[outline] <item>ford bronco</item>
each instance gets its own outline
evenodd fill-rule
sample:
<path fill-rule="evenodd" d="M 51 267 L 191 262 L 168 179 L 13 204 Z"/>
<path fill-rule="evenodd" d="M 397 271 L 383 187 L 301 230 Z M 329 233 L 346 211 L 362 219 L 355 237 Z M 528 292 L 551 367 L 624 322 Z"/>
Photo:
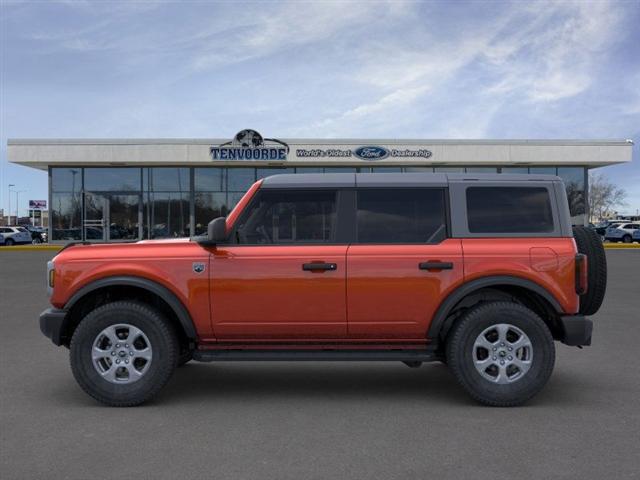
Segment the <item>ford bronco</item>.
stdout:
<path fill-rule="evenodd" d="M 559 177 L 542 175 L 408 174 L 338 174 L 277 175 L 256 182 L 227 217 L 213 218 L 204 237 L 119 244 L 77 244 L 65 247 L 48 265 L 47 282 L 52 307 L 40 315 L 40 330 L 56 344 L 70 348 L 71 369 L 79 385 L 92 397 L 110 406 L 133 406 L 148 400 L 166 384 L 176 367 L 190 361 L 256 361 L 293 360 L 398 361 L 415 368 L 428 361 L 444 361 L 463 388 L 476 400 L 491 407 L 523 404 L 541 390 L 553 371 L 555 356 L 554 340 L 576 347 L 591 344 L 592 321 L 587 318 L 599 309 L 606 289 L 606 259 L 597 233 L 582 227 L 572 228 L 564 184 Z"/>

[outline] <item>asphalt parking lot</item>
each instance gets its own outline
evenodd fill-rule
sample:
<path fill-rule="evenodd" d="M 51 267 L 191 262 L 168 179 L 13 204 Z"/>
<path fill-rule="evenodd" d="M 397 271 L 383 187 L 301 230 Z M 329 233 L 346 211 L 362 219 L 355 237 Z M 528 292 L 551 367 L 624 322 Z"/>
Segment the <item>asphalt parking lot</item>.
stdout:
<path fill-rule="evenodd" d="M 607 251 L 610 272 L 608 294 L 603 308 L 595 318 L 594 346 L 581 350 L 559 345 L 555 371 L 546 389 L 525 407 L 509 409 L 479 407 L 459 388 L 444 366 L 433 363 L 414 370 L 399 363 L 264 363 L 190 364 L 176 371 L 170 383 L 153 402 L 138 408 L 117 409 L 100 406 L 78 388 L 69 370 L 67 349 L 57 348 L 39 333 L 37 317 L 48 304 L 44 290 L 45 264 L 56 252 L 0 252 L 0 450 L 2 479 L 77 478 L 163 479 L 168 478 L 293 479 L 360 478 L 364 479 L 487 478 L 638 478 L 640 467 L 640 375 L 637 367 L 640 348 L 640 250 Z"/>

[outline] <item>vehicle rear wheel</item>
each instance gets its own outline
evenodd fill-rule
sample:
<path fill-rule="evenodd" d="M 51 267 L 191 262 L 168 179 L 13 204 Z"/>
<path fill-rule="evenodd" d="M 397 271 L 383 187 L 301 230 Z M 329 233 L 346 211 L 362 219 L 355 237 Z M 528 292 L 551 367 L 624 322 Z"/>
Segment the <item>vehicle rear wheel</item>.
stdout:
<path fill-rule="evenodd" d="M 41 244 L 42 242 L 40 238 L 35 238 L 32 240 L 32 244 L 37 245 L 37 244 Z"/>
<path fill-rule="evenodd" d="M 491 302 L 474 307 L 464 314 L 454 327 L 448 338 L 446 356 L 448 365 L 457 380 L 474 399 L 485 405 L 505 407 L 520 405 L 530 399 L 542 389 L 551 375 L 555 361 L 555 346 L 549 329 L 539 316 L 529 309 L 515 302 Z"/>
<path fill-rule="evenodd" d="M 167 383 L 176 365 L 178 353 L 178 343 L 170 324 L 160 312 L 145 304 L 133 301 L 118 301 L 101 306 L 89 313 L 79 324 L 73 335 L 70 347 L 70 363 L 75 378 L 84 391 L 97 400 L 107 405 L 120 407 L 138 405 L 150 399 Z"/>
<path fill-rule="evenodd" d="M 587 255 L 587 273 L 588 289 L 586 293 L 580 296 L 580 305 L 579 312 L 583 315 L 592 315 L 596 313 L 602 305 L 606 291 L 607 279 L 607 262 L 604 248 L 597 235 L 594 231 L 588 228 L 578 226 L 573 228 L 573 233 L 578 252 Z"/>
<path fill-rule="evenodd" d="M 630 235 L 625 235 L 622 240 L 623 240 L 623 243 L 631 243 L 632 239 Z"/>

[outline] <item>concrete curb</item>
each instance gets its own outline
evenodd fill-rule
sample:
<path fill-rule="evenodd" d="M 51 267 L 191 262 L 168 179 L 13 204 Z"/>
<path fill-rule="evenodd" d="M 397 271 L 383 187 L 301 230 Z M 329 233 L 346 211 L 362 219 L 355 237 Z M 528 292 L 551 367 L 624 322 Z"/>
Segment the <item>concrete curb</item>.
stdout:
<path fill-rule="evenodd" d="M 621 243 L 605 243 L 603 244 L 605 249 L 640 249 L 640 244 L 636 243 L 627 244 Z"/>

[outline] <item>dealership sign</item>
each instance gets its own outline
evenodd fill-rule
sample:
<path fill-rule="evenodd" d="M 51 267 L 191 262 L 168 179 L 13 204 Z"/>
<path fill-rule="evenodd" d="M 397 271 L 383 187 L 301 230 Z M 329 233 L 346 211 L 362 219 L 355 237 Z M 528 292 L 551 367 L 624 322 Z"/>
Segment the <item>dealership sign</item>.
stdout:
<path fill-rule="evenodd" d="M 29 209 L 40 210 L 46 210 L 47 206 L 47 201 L 45 200 L 29 200 Z"/>
<path fill-rule="evenodd" d="M 212 160 L 219 161 L 275 161 L 296 160 L 318 158 L 328 158 L 373 161 L 388 159 L 429 159 L 432 155 L 431 150 L 423 147 L 404 145 L 395 148 L 379 145 L 351 145 L 338 143 L 334 145 L 298 145 L 291 156 L 289 145 L 283 141 L 271 138 L 265 138 L 255 130 L 245 129 L 236 134 L 232 141 L 209 147 Z"/>
<path fill-rule="evenodd" d="M 278 160 L 286 160 L 289 149 L 288 145 L 280 140 L 264 138 L 255 130 L 246 129 L 239 132 L 232 141 L 216 146 L 212 146 L 210 150 L 211 156 L 213 160 L 265 160 L 269 161 Z"/>

